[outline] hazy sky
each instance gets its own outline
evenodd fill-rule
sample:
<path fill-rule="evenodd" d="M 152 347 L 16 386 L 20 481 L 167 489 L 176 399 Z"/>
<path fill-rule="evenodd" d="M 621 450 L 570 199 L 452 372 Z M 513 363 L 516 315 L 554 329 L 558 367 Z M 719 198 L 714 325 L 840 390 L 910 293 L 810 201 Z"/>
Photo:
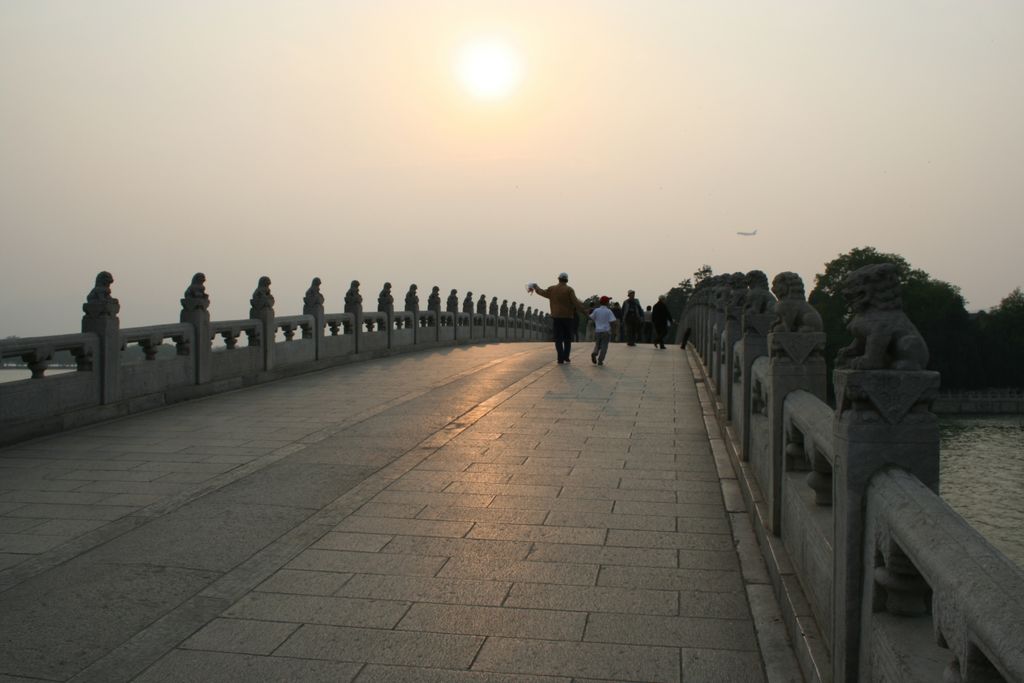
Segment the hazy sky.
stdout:
<path fill-rule="evenodd" d="M 1024 280 L 1024 3 L 1019 0 L 687 1 L 682 0 L 318 1 L 4 0 L 0 5 L 0 257 L 0 336 L 75 332 L 96 271 L 112 271 L 124 326 L 177 321 L 178 300 L 195 270 L 206 272 L 214 319 L 243 318 L 259 275 L 271 275 L 279 315 L 298 313 L 311 277 L 323 278 L 328 311 L 339 310 L 350 279 L 360 279 L 367 304 L 390 279 L 399 302 L 409 283 L 432 286 L 523 301 L 526 281 L 549 283 L 564 269 L 579 293 L 621 296 L 631 286 L 645 304 L 707 262 L 716 270 L 798 270 L 810 285 L 827 260 L 860 245 L 902 254 L 915 266 L 961 287 L 971 310 L 992 306 Z M 480 100 L 460 84 L 455 67 L 460 48 L 481 36 L 503 41 L 523 61 L 522 83 L 504 99 Z"/>

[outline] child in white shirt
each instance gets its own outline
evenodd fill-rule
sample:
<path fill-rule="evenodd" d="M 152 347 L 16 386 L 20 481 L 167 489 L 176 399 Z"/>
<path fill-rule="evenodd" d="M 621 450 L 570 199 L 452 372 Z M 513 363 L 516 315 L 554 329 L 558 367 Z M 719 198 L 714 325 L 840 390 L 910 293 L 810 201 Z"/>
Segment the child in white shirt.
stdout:
<path fill-rule="evenodd" d="M 592 363 L 603 366 L 609 343 L 612 336 L 613 328 L 617 327 L 618 322 L 614 314 L 608 307 L 609 297 L 603 295 L 600 299 L 600 306 L 594 309 L 589 316 L 595 325 L 595 345 L 591 357 Z"/>

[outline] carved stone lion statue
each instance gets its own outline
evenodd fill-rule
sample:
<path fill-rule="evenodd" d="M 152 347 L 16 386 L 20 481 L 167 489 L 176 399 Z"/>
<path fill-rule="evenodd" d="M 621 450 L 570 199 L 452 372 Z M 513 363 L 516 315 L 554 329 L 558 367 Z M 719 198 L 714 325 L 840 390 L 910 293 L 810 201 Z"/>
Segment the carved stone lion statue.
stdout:
<path fill-rule="evenodd" d="M 419 310 L 419 297 L 417 291 L 417 284 L 411 284 L 408 291 L 405 296 L 405 310 L 414 312 Z"/>
<path fill-rule="evenodd" d="M 428 310 L 436 311 L 440 311 L 441 309 L 440 290 L 438 286 L 434 286 L 428 298 Z"/>
<path fill-rule="evenodd" d="M 96 276 L 93 289 L 89 293 L 83 307 L 86 318 L 99 318 L 116 317 L 119 312 L 119 301 L 111 295 L 111 286 L 114 280 L 112 275 L 107 271 L 101 271 Z"/>
<path fill-rule="evenodd" d="M 786 271 L 776 275 L 772 283 L 772 291 L 778 300 L 775 306 L 776 320 L 771 328 L 771 332 L 823 332 L 823 321 L 818 311 L 806 301 L 803 281 L 797 273 Z"/>
<path fill-rule="evenodd" d="M 204 273 L 198 272 L 193 275 L 191 282 L 180 301 L 183 310 L 188 311 L 198 310 L 203 311 L 207 310 L 209 306 L 210 300 L 205 287 L 206 278 Z"/>
<path fill-rule="evenodd" d="M 272 282 L 268 276 L 261 276 L 258 281 L 258 286 L 254 291 L 250 302 L 251 306 L 249 318 L 259 318 L 263 313 L 269 311 L 272 315 L 275 301 L 270 289 Z"/>
<path fill-rule="evenodd" d="M 304 313 L 308 313 L 317 307 L 322 306 L 324 302 L 324 298 L 320 290 L 322 282 L 319 277 L 314 277 L 311 282 L 311 285 L 305 293 L 303 301 L 304 305 Z"/>
<path fill-rule="evenodd" d="M 394 309 L 394 298 L 392 292 L 392 286 L 390 282 L 385 282 L 378 296 L 378 311 L 389 313 L 393 313 Z"/>
<path fill-rule="evenodd" d="M 114 280 L 111 274 L 107 271 L 102 271 L 97 274 L 94 284 L 94 287 L 87 296 L 87 303 L 96 304 L 117 304 L 118 300 L 111 296 L 111 286 Z"/>
<path fill-rule="evenodd" d="M 898 269 L 894 264 L 884 263 L 865 266 L 849 274 L 842 283 L 841 290 L 854 316 L 847 328 L 855 338 L 851 344 L 839 350 L 836 361 L 836 366 L 859 370 L 925 370 L 929 356 L 927 345 L 917 329 L 902 310 Z"/>
<path fill-rule="evenodd" d="M 362 303 L 363 299 L 360 290 L 360 282 L 357 280 L 352 280 L 349 288 L 344 297 L 344 309 L 346 313 L 362 313 Z"/>
<path fill-rule="evenodd" d="M 770 312 L 776 302 L 769 291 L 767 277 L 762 271 L 752 270 L 746 274 L 746 283 L 749 288 L 744 299 L 744 315 L 757 315 Z"/>

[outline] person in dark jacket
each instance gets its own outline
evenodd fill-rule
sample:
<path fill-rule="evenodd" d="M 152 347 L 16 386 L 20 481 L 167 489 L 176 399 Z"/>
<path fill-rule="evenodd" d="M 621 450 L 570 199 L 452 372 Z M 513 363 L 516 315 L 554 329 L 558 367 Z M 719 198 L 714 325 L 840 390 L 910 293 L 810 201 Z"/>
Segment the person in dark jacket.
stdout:
<path fill-rule="evenodd" d="M 635 346 L 642 327 L 644 316 L 644 310 L 640 302 L 636 299 L 634 290 L 629 290 L 626 299 L 622 305 L 622 313 L 625 326 L 626 341 L 628 346 Z"/>
<path fill-rule="evenodd" d="M 652 309 L 652 321 L 655 334 L 654 345 L 660 349 L 665 349 L 664 339 L 667 333 L 668 328 L 673 322 L 672 318 L 667 305 L 665 295 L 660 295 L 657 302 Z"/>

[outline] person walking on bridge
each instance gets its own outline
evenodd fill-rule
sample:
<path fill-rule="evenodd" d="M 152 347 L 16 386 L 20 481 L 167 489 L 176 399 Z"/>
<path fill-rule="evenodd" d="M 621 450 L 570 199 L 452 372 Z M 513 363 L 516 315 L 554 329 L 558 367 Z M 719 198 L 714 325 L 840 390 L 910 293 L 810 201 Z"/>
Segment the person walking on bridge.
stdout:
<path fill-rule="evenodd" d="M 652 321 L 655 333 L 654 346 L 660 349 L 666 349 L 664 341 L 668 328 L 673 322 L 671 314 L 666 303 L 667 299 L 665 295 L 660 295 L 657 302 L 654 306 L 652 312 Z"/>
<path fill-rule="evenodd" d="M 644 310 L 641 304 L 635 297 L 635 291 L 631 289 L 627 292 L 627 297 L 622 306 L 623 318 L 626 334 L 626 341 L 628 346 L 635 346 L 644 318 Z"/>
<path fill-rule="evenodd" d="M 534 281 L 528 285 L 528 291 L 536 293 L 549 300 L 551 317 L 553 323 L 554 341 L 558 364 L 569 363 L 575 323 L 574 313 L 578 311 L 587 316 L 588 311 L 577 297 L 572 287 L 568 285 L 569 275 L 563 272 L 559 274 L 557 283 L 546 288 L 539 287 Z"/>
<path fill-rule="evenodd" d="M 614 314 L 608 307 L 609 297 L 603 295 L 600 299 L 600 305 L 592 311 L 589 317 L 594 322 L 595 336 L 595 345 L 590 357 L 593 364 L 603 365 L 613 331 L 619 324 Z"/>

